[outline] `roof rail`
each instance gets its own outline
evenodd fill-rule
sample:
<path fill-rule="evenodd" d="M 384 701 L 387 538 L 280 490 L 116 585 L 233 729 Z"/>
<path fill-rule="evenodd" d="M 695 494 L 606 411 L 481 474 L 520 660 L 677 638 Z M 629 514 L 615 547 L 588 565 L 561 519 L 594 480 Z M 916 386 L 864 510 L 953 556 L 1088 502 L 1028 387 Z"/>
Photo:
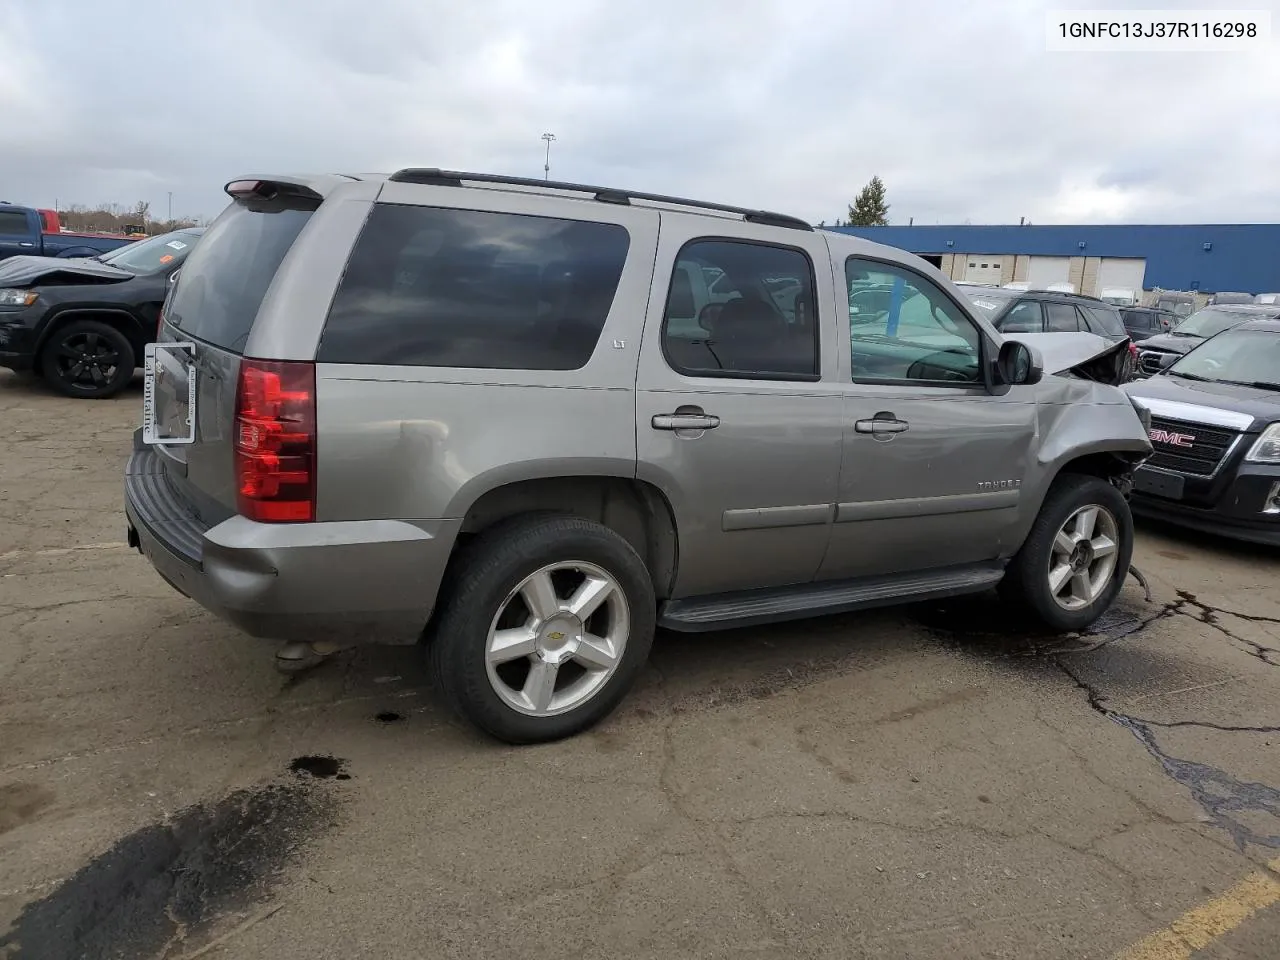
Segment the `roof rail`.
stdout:
<path fill-rule="evenodd" d="M 634 199 L 644 201 L 740 215 L 746 222 L 810 231 L 814 230 L 812 225 L 801 219 L 778 213 L 655 194 L 565 182 L 478 173 L 442 170 L 438 168 L 405 168 L 392 173 L 387 180 L 394 182 L 461 187 L 464 181 L 593 194 L 596 201 L 628 206 Z"/>

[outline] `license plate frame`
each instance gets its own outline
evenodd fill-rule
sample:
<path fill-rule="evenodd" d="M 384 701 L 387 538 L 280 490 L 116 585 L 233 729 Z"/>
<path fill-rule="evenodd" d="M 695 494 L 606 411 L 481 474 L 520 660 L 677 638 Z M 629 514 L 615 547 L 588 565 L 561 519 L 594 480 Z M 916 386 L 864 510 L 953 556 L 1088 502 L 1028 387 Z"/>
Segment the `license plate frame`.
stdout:
<path fill-rule="evenodd" d="M 144 374 L 142 440 L 147 445 L 158 446 L 191 444 L 195 441 L 197 382 L 195 363 L 195 344 L 190 342 L 147 343 L 144 353 Z M 177 411 L 178 417 L 168 417 L 162 424 L 157 415 L 158 400 L 165 395 L 171 396 L 173 401 L 186 409 Z M 178 429 L 168 429 L 176 423 Z"/>
<path fill-rule="evenodd" d="M 1134 479 L 1134 491 L 1171 500 L 1181 500 L 1184 494 L 1185 478 L 1181 475 L 1140 466 L 1135 472 Z"/>

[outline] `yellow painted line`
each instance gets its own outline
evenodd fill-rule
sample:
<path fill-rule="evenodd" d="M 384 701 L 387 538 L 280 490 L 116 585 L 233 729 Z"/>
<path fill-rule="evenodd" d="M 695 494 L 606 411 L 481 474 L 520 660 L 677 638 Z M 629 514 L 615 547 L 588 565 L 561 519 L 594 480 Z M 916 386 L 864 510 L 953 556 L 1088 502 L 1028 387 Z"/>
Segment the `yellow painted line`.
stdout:
<path fill-rule="evenodd" d="M 1185 913 L 1166 928 L 1147 937 L 1117 955 L 1116 960 L 1190 960 L 1194 952 L 1202 949 L 1236 928 L 1256 912 L 1280 901 L 1280 880 L 1259 871 L 1250 874 L 1222 894 Z M 1269 868 L 1280 873 L 1280 858 L 1268 863 Z"/>

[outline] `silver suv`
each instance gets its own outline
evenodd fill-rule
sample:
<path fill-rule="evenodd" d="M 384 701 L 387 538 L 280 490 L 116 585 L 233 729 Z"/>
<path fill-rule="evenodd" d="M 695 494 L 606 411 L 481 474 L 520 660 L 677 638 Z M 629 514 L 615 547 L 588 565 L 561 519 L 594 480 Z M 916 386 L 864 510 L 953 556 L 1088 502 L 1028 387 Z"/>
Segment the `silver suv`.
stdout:
<path fill-rule="evenodd" d="M 1085 365 L 1056 375 L 1033 346 L 1001 336 L 934 267 L 903 251 L 828 232 L 783 215 L 605 188 L 413 168 L 385 177 L 245 177 L 226 186 L 232 200 L 184 265 L 147 356 L 143 422 L 125 478 L 130 539 L 176 589 L 247 632 L 318 653 L 358 640 L 423 644 L 449 702 L 489 734 L 514 743 L 563 738 L 601 719 L 621 700 L 645 662 L 655 630 L 701 631 L 1000 588 L 1053 630 L 1083 629 L 1108 608 L 1123 583 L 1134 540 L 1126 495 L 1132 468 L 1152 450 L 1138 409 Z"/>

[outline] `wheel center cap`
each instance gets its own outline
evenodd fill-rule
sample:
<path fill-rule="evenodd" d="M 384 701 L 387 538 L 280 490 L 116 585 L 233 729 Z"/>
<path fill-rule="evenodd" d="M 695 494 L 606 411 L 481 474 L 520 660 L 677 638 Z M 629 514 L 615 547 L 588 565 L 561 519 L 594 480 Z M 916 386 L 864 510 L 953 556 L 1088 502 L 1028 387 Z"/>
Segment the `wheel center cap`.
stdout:
<path fill-rule="evenodd" d="M 1092 545 L 1089 541 L 1082 541 L 1077 544 L 1072 553 L 1070 559 L 1070 566 L 1074 573 L 1088 568 L 1092 564 L 1094 557 L 1094 551 Z"/>
<path fill-rule="evenodd" d="M 575 618 L 562 616 L 550 619 L 543 624 L 539 632 L 536 644 L 539 655 L 545 660 L 551 662 L 559 662 L 568 658 L 577 649 L 582 631 L 582 623 Z"/>

